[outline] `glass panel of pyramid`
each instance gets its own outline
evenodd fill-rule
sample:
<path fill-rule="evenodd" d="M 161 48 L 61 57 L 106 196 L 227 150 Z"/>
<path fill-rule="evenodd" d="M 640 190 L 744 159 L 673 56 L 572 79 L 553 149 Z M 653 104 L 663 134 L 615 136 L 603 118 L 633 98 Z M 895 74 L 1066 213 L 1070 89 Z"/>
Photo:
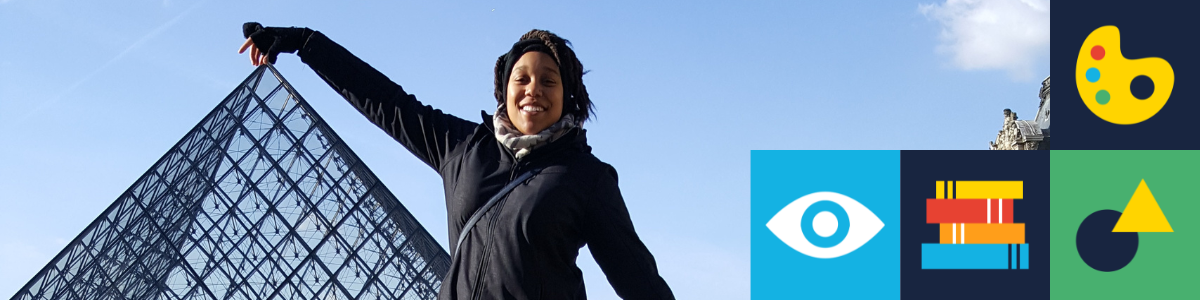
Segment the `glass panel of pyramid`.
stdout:
<path fill-rule="evenodd" d="M 446 252 L 272 66 L 258 68 L 158 161 L 11 298 L 21 300 L 44 299 L 434 299 L 450 261 Z"/>

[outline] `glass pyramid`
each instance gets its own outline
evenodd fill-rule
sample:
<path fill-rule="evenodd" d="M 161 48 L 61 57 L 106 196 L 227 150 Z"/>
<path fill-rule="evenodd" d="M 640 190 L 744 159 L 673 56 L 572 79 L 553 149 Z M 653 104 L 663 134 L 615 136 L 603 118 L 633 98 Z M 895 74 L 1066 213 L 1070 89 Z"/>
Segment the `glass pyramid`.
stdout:
<path fill-rule="evenodd" d="M 430 235 L 272 66 L 259 67 L 34 277 L 11 299 L 434 299 L 449 265 L 449 256 Z"/>

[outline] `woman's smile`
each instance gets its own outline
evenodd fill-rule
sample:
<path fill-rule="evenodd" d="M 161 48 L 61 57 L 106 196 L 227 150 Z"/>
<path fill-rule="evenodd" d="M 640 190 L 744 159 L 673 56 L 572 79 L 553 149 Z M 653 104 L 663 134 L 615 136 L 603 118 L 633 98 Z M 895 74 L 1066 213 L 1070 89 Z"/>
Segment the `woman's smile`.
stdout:
<path fill-rule="evenodd" d="M 520 106 L 522 112 L 527 115 L 537 115 L 538 113 L 545 112 L 546 108 L 537 104 L 531 104 L 525 104 Z"/>

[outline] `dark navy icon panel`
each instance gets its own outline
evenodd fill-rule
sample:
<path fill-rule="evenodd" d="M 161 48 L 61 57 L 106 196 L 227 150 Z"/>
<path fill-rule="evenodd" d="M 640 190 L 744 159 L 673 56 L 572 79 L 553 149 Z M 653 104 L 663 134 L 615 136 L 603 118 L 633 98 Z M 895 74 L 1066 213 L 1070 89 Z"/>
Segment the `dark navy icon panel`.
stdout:
<path fill-rule="evenodd" d="M 902 298 L 927 299 L 959 299 L 985 291 L 988 298 L 1048 299 L 1050 292 L 1050 207 L 1049 167 L 1051 151 L 987 151 L 969 150 L 955 151 L 901 150 L 901 219 L 900 230 L 901 290 Z M 1012 214 L 1012 223 L 1025 223 L 1025 240 L 1029 251 L 1002 246 L 1000 257 L 1014 257 L 1008 252 L 1017 253 L 1016 262 L 1027 261 L 1028 269 L 1021 268 L 988 270 L 962 270 L 922 269 L 922 245 L 940 241 L 940 224 L 927 224 L 927 199 L 936 197 L 935 182 L 948 180 L 971 181 L 1022 181 L 1024 198 L 1012 201 L 1012 209 L 1004 208 L 1005 215 Z"/>
<path fill-rule="evenodd" d="M 1169 62 L 1174 71 L 1174 86 L 1166 103 L 1154 116 L 1137 124 L 1121 125 L 1105 121 L 1089 110 L 1084 101 L 1095 101 L 1095 94 L 1089 93 L 1087 98 L 1080 95 L 1076 80 L 1060 80 L 1056 99 L 1057 117 L 1054 150 L 1200 150 L 1200 140 L 1181 137 L 1180 133 L 1200 130 L 1200 118 L 1195 117 L 1200 111 L 1200 102 L 1191 100 L 1200 98 L 1200 91 L 1193 83 L 1200 82 L 1200 73 L 1195 72 L 1200 66 L 1200 58 L 1195 55 L 1194 39 L 1190 38 L 1198 28 L 1192 21 L 1192 2 L 1160 1 L 1139 2 L 1133 6 L 1128 1 L 1101 0 L 1097 1 L 1060 1 L 1055 4 L 1057 11 L 1051 21 L 1053 38 L 1051 42 L 1050 63 L 1052 73 L 1075 76 L 1082 44 L 1089 34 L 1100 27 L 1114 25 L 1120 28 L 1120 50 L 1127 59 L 1159 57 Z M 1134 75 L 1129 81 L 1112 83 L 1108 88 L 1128 89 L 1136 98 L 1165 90 L 1160 79 L 1143 80 Z M 1110 72 L 1098 67 L 1101 82 Z M 1110 49 L 1105 56 L 1113 56 Z"/>

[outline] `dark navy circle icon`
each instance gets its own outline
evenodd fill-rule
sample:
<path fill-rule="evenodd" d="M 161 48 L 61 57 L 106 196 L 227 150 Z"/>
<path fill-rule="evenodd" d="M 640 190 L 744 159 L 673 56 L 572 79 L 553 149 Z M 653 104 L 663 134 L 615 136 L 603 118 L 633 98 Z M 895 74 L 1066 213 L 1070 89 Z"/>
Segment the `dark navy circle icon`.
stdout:
<path fill-rule="evenodd" d="M 1118 270 L 1129 264 L 1135 256 L 1138 246 L 1138 232 L 1112 232 L 1123 213 L 1112 210 L 1101 210 L 1090 214 L 1081 224 L 1076 235 L 1076 246 L 1081 259 L 1090 267 L 1100 271 L 1109 272 Z"/>
<path fill-rule="evenodd" d="M 1147 76 L 1143 75 L 1139 75 L 1132 80 L 1130 86 L 1130 90 L 1132 95 L 1137 99 L 1141 100 L 1145 100 L 1149 98 L 1154 92 L 1154 84 L 1151 78 Z"/>
<path fill-rule="evenodd" d="M 815 246 L 823 248 L 827 248 L 835 246 L 842 242 L 849 231 L 850 221 L 847 213 L 843 207 L 831 201 L 826 200 L 813 203 L 805 212 L 801 218 L 800 225 L 802 231 L 806 239 Z M 833 228 L 837 229 L 831 233 L 828 231 Z M 824 228 L 815 228 L 819 226 Z"/>

